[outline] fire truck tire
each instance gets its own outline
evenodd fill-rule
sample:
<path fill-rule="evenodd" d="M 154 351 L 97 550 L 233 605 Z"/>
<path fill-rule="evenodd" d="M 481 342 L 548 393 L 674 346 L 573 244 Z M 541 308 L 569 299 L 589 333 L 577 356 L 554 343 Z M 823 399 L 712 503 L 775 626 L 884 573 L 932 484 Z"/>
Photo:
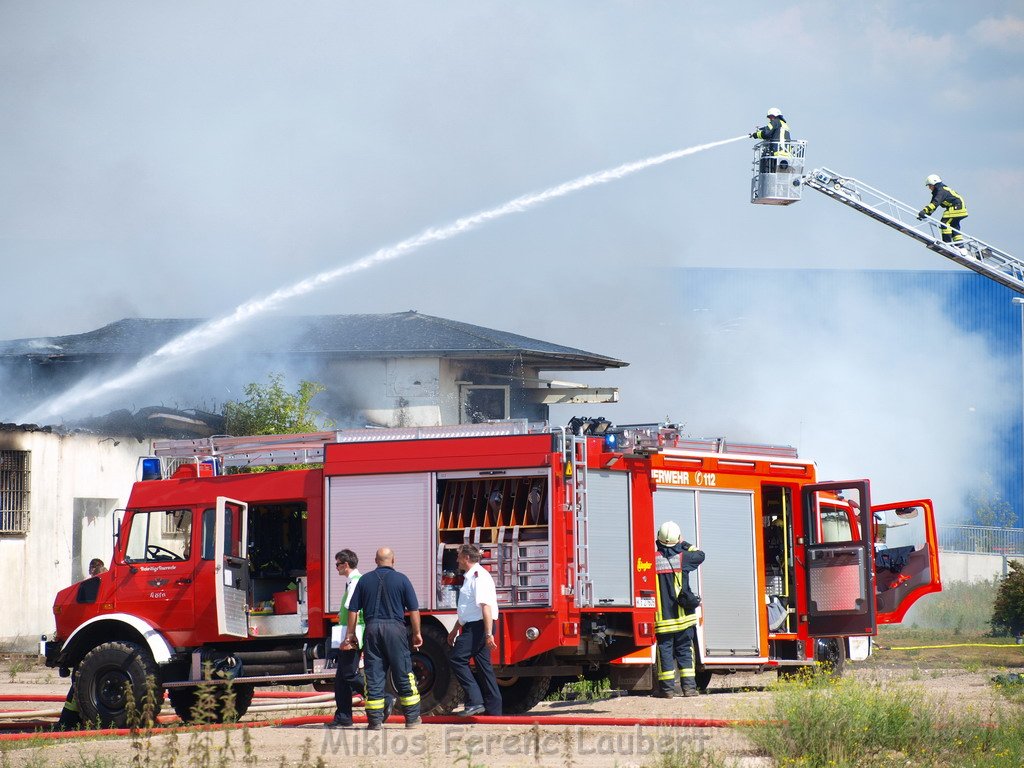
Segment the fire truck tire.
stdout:
<path fill-rule="evenodd" d="M 451 669 L 449 661 L 450 653 L 446 633 L 443 628 L 428 623 L 421 628 L 423 644 L 419 649 L 412 652 L 412 664 L 421 700 L 421 714 L 426 715 L 436 715 L 447 714 L 453 711 L 463 697 L 462 689 Z M 393 689 L 390 679 L 389 687 Z"/>
<path fill-rule="evenodd" d="M 698 667 L 696 670 L 695 679 L 698 690 L 702 693 L 706 692 L 712 679 L 713 673 L 705 667 Z"/>
<path fill-rule="evenodd" d="M 551 676 L 516 676 L 514 677 L 498 677 L 497 680 L 502 696 L 503 715 L 509 715 L 523 714 L 529 711 L 547 696 L 552 680 Z M 533 664 L 540 666 L 545 666 L 551 663 L 550 655 L 544 654 L 535 658 Z"/>
<path fill-rule="evenodd" d="M 816 638 L 815 647 L 815 659 L 819 664 L 818 668 L 821 673 L 833 677 L 842 677 L 844 670 L 845 654 L 845 643 L 843 638 Z"/>
<path fill-rule="evenodd" d="M 124 641 L 115 641 L 102 644 L 91 650 L 84 656 L 78 667 L 76 678 L 76 696 L 82 721 L 105 727 L 123 728 L 129 725 L 130 716 L 128 692 L 129 687 L 136 711 L 142 710 L 150 682 L 157 681 L 157 668 L 147 648 L 135 643 Z M 155 701 L 161 701 L 163 693 L 159 685 L 154 692 Z"/>
<path fill-rule="evenodd" d="M 171 688 L 167 690 L 171 704 L 179 718 L 186 724 L 195 722 L 212 723 L 224 723 L 227 715 L 226 708 L 227 690 L 225 686 L 216 686 L 213 690 L 215 705 L 212 712 L 206 713 L 194 713 L 200 717 L 196 717 L 193 713 L 198 697 L 198 689 L 193 687 L 185 688 Z M 252 702 L 254 695 L 254 686 L 241 684 L 232 687 L 235 696 L 234 707 L 234 720 L 239 719 L 246 714 Z"/>

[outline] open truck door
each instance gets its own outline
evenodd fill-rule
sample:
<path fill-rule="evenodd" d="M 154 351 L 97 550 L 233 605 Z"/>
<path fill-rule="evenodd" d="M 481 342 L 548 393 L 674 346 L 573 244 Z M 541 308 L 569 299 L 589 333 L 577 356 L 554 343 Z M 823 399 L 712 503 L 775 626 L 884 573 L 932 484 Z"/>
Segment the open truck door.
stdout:
<path fill-rule="evenodd" d="M 248 623 L 247 600 L 249 576 L 248 559 L 246 548 L 247 536 L 247 503 L 223 497 L 217 497 L 214 521 L 215 594 L 219 635 L 248 637 Z"/>
<path fill-rule="evenodd" d="M 809 484 L 803 488 L 804 539 L 807 573 L 805 585 L 807 612 L 804 618 L 810 635 L 816 637 L 839 637 L 876 634 L 875 574 L 873 558 L 872 525 L 869 480 Z"/>
<path fill-rule="evenodd" d="M 877 620 L 880 624 L 899 623 L 913 604 L 925 594 L 941 591 L 938 550 L 933 508 L 931 500 L 915 500 L 873 507 L 874 519 L 874 564 L 875 568 Z"/>

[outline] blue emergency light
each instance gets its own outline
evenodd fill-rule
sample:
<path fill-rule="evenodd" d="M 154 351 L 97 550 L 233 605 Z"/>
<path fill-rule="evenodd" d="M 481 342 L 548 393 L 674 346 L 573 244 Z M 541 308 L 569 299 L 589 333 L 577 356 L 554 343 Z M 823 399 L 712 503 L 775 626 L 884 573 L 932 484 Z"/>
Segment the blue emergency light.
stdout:
<path fill-rule="evenodd" d="M 160 459 L 156 457 L 142 457 L 140 460 L 140 480 L 144 481 L 162 479 L 162 468 Z"/>

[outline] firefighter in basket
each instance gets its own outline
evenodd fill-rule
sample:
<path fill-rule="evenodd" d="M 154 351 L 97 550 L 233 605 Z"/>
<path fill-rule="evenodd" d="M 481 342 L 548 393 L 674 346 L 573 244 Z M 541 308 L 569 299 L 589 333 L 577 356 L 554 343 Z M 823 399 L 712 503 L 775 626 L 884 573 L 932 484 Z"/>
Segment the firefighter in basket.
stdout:
<path fill-rule="evenodd" d="M 789 154 L 786 144 L 792 140 L 788 125 L 780 109 L 776 107 L 768 109 L 767 116 L 768 124 L 755 130 L 750 134 L 750 138 L 760 139 L 764 142 L 761 154 L 760 170 L 764 173 L 775 173 L 780 165 L 784 169 L 788 164 Z"/>
<path fill-rule="evenodd" d="M 657 696 L 668 698 L 679 695 L 675 683 L 677 666 L 679 671 L 681 695 L 688 697 L 698 695 L 695 673 L 695 629 L 697 621 L 696 610 L 701 600 L 690 588 L 689 575 L 705 560 L 705 554 L 682 539 L 680 527 L 670 520 L 660 527 L 657 534 L 655 565 L 657 580 L 655 630 L 657 641 L 657 657 L 656 670 L 658 679 Z"/>

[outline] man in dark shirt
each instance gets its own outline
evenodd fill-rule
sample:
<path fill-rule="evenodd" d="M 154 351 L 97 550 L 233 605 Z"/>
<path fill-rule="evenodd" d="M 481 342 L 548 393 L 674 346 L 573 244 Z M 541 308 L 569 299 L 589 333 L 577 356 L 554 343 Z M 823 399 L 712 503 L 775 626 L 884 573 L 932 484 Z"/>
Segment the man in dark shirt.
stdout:
<path fill-rule="evenodd" d="M 369 730 L 379 730 L 388 718 L 394 705 L 394 698 L 384 690 L 389 669 L 399 694 L 407 729 L 420 724 L 420 699 L 412 670 L 410 649 L 404 616 L 409 611 L 412 647 L 419 648 L 422 644 L 418 601 L 413 586 L 407 577 L 394 569 L 394 552 L 385 546 L 377 551 L 375 559 L 377 568 L 358 580 L 349 605 L 347 635 L 341 650 L 356 648 L 356 622 L 360 609 L 365 619 L 364 648 L 364 669 L 366 680 L 366 699 L 365 704 Z"/>

